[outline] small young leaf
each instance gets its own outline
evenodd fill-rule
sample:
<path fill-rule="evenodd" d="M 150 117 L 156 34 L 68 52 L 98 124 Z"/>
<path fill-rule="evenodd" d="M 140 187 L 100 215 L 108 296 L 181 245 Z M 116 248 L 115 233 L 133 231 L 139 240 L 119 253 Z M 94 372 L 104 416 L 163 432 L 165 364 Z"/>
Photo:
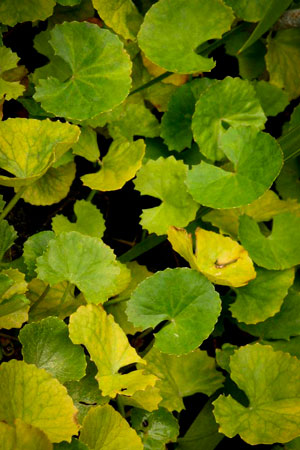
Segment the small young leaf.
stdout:
<path fill-rule="evenodd" d="M 187 268 L 178 268 L 176 269 L 167 269 L 152 276 L 141 283 L 133 293 L 128 303 L 127 312 L 129 320 L 136 326 L 140 326 L 144 329 L 155 326 L 166 320 L 169 322 L 159 331 L 155 335 L 155 345 L 161 352 L 178 355 L 189 352 L 200 346 L 213 330 L 215 324 L 221 311 L 221 304 L 219 296 L 215 291 L 211 283 L 198 272 Z"/>

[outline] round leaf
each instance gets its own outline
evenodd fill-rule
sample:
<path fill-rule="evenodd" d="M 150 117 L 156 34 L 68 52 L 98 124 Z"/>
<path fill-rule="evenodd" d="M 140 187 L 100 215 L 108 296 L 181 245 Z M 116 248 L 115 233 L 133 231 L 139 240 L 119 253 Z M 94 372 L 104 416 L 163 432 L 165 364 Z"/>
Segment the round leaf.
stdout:
<path fill-rule="evenodd" d="M 83 120 L 91 118 L 102 112 L 107 111 L 121 103 L 129 93 L 131 82 L 130 74 L 131 68 L 129 57 L 125 51 L 119 38 L 108 30 L 100 28 L 96 25 L 85 22 L 67 22 L 55 26 L 51 33 L 50 43 L 58 56 L 66 62 L 71 70 L 71 76 L 64 80 L 51 77 L 44 79 L 40 79 L 34 97 L 42 106 L 45 110 L 59 116 L 71 119 Z"/>
<path fill-rule="evenodd" d="M 0 433 L 1 439 L 0 446 L 0 450 L 52 450 L 53 446 L 45 434 L 40 430 L 26 423 L 19 419 L 15 419 L 15 427 L 9 425 L 4 422 L 0 422 Z"/>
<path fill-rule="evenodd" d="M 161 0 L 152 6 L 146 15 L 138 36 L 139 45 L 148 58 L 156 64 L 169 71 L 179 73 L 193 73 L 201 71 L 210 71 L 215 65 L 214 60 L 203 57 L 196 53 L 197 47 L 208 40 L 221 37 L 223 33 L 229 30 L 233 19 L 232 11 L 221 0 L 188 0 Z M 201 26 L 199 26 L 199 19 L 201 19 Z"/>
<path fill-rule="evenodd" d="M 300 380 L 299 376 L 300 366 L 300 361 L 288 354 L 279 351 L 275 352 L 272 347 L 256 344 L 243 347 L 236 351 L 230 360 L 231 378 L 246 394 L 250 402 L 249 407 L 244 407 L 230 396 L 226 397 L 222 394 L 214 403 L 214 413 L 216 420 L 220 425 L 219 431 L 231 438 L 237 434 L 248 443 L 252 445 L 262 444 L 285 443 L 300 435 L 300 419 L 299 415 L 300 393 Z"/>
<path fill-rule="evenodd" d="M 51 231 L 43 231 L 33 235 L 28 238 L 24 244 L 23 257 L 28 270 L 27 269 L 27 274 L 30 278 L 34 278 L 36 275 L 35 269 L 36 267 L 36 262 L 37 258 L 43 254 L 46 249 L 48 245 L 49 241 L 55 237 L 54 233 Z"/>
<path fill-rule="evenodd" d="M 39 369 L 35 365 L 27 364 L 23 361 L 12 360 L 7 363 L 2 363 L 0 373 L 0 392 L 2 400 L 0 406 L 0 419 L 12 424 L 18 418 L 23 420 L 28 424 L 36 427 L 43 431 L 48 437 L 51 442 L 58 442 L 65 440 L 70 442 L 73 434 L 77 434 L 78 428 L 75 419 L 76 409 L 73 404 L 71 399 L 67 394 L 66 388 L 43 369 Z"/>
<path fill-rule="evenodd" d="M 238 207 L 249 204 L 262 195 L 268 190 L 279 173 L 283 162 L 283 155 L 280 147 L 274 138 L 270 135 L 249 127 L 245 127 L 237 129 L 230 129 L 221 139 L 223 152 L 233 164 L 233 171 L 226 170 L 203 161 L 198 165 L 193 167 L 188 173 L 186 182 L 188 190 L 196 201 L 206 206 L 214 208 L 229 208 Z"/>
<path fill-rule="evenodd" d="M 0 6 L 0 19 L 1 23 L 11 26 L 17 25 L 17 23 L 29 21 L 44 20 L 51 16 L 55 5 L 55 0 L 23 0 L 20 4 L 19 0 L 2 0 Z"/>
<path fill-rule="evenodd" d="M 300 263 L 300 256 L 299 252 L 300 242 L 300 218 L 294 214 L 287 212 L 276 215 L 273 220 L 273 225 L 271 234 L 267 237 L 262 234 L 258 225 L 255 220 L 245 215 L 240 217 L 239 236 L 241 242 L 255 263 L 260 266 L 270 270 L 282 270 L 290 268 Z"/>
<path fill-rule="evenodd" d="M 263 129 L 266 118 L 258 99 L 254 88 L 249 81 L 228 77 L 223 80 L 216 82 L 201 95 L 196 105 L 195 111 L 192 122 L 192 127 L 194 138 L 198 144 L 202 153 L 211 160 L 219 160 L 224 157 L 224 153 L 220 145 L 221 138 L 229 126 L 235 128 L 243 126 L 251 126 L 259 130 Z"/>
<path fill-rule="evenodd" d="M 203 276 L 197 272 L 187 268 L 178 268 L 176 269 L 167 269 L 163 272 L 159 272 L 139 284 L 128 302 L 127 312 L 129 320 L 135 325 L 143 328 L 154 327 L 158 325 L 163 321 L 168 320 L 167 324 L 155 335 L 155 345 L 160 351 L 170 354 L 178 354 L 187 353 L 198 347 L 211 333 L 221 311 L 221 304 L 219 296 L 215 291 L 211 283 Z"/>
<path fill-rule="evenodd" d="M 30 364 L 35 364 L 38 368 L 43 368 L 62 383 L 71 380 L 80 380 L 85 374 L 86 363 L 83 348 L 73 344 L 69 337 L 67 325 L 61 320 L 55 317 L 49 317 L 39 322 L 26 325 L 20 332 L 19 339 L 23 347 L 22 350 L 24 361 Z"/>

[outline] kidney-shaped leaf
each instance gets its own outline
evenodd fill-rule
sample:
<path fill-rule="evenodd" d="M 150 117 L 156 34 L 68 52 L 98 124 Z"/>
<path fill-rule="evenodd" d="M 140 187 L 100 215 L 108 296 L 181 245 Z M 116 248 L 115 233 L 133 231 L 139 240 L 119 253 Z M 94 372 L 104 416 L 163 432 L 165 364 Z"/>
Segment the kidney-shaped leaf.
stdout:
<path fill-rule="evenodd" d="M 71 76 L 66 75 L 66 80 L 51 77 L 40 79 L 34 97 L 37 101 L 41 102 L 42 107 L 47 111 L 66 118 L 82 120 L 91 118 L 102 112 L 107 111 L 121 103 L 129 93 L 131 82 L 130 74 L 131 70 L 131 62 L 119 38 L 108 30 L 99 28 L 97 25 L 85 22 L 66 22 L 56 25 L 52 31 L 50 43 L 54 49 L 56 54 L 66 62 L 71 70 Z"/>
<path fill-rule="evenodd" d="M 0 175 L 0 183 L 1 185 L 18 187 L 32 183 L 43 175 L 51 165 L 71 147 L 79 138 L 80 130 L 77 126 L 66 123 L 62 123 L 58 121 L 54 122 L 47 119 L 43 121 L 32 119 L 13 118 L 0 122 L 0 167 L 15 176 L 11 177 Z"/>
<path fill-rule="evenodd" d="M 294 214 L 287 212 L 276 215 L 273 220 L 273 225 L 271 234 L 267 237 L 262 234 L 258 225 L 255 220 L 246 215 L 240 216 L 239 235 L 240 241 L 256 264 L 270 270 L 281 270 L 290 268 L 300 263 L 300 256 L 299 252 L 300 242 L 300 218 Z"/>
<path fill-rule="evenodd" d="M 19 0 L 2 0 L 0 6 L 0 19 L 1 23 L 11 26 L 17 25 L 17 23 L 29 21 L 44 20 L 51 16 L 55 5 L 55 0 L 23 0 L 20 4 Z"/>
<path fill-rule="evenodd" d="M 229 286 L 238 287 L 246 285 L 250 280 L 254 279 L 256 275 L 253 264 L 246 250 L 235 241 L 230 238 L 217 233 L 199 228 L 195 230 L 196 244 L 196 250 L 194 255 L 192 237 L 186 230 L 173 227 L 170 227 L 168 231 L 168 238 L 174 250 L 187 260 L 192 268 L 201 272 L 211 281 L 217 284 Z"/>
<path fill-rule="evenodd" d="M 229 126 L 235 128 L 243 126 L 251 126 L 259 130 L 263 129 L 266 118 L 258 99 L 254 88 L 249 81 L 236 78 L 227 77 L 223 80 L 217 81 L 202 94 L 196 104 L 195 111 L 192 122 L 192 127 L 194 138 L 200 147 L 202 153 L 211 160 L 218 160 L 224 158 L 224 153 L 221 147 L 221 138 Z"/>
<path fill-rule="evenodd" d="M 238 207 L 249 204 L 259 197 L 268 190 L 279 173 L 283 163 L 283 156 L 281 148 L 275 139 L 270 135 L 249 127 L 242 127 L 238 129 L 230 129 L 221 139 L 223 152 L 233 164 L 233 171 L 229 171 L 203 161 L 198 165 L 194 166 L 189 172 L 187 176 L 187 182 L 188 190 L 196 201 L 206 206 L 214 208 L 227 208 Z"/>
<path fill-rule="evenodd" d="M 150 327 L 154 327 L 167 319 L 168 323 L 155 335 L 155 345 L 160 351 L 170 354 L 178 354 L 187 353 L 198 347 L 211 333 L 221 311 L 221 304 L 219 296 L 215 291 L 211 283 L 198 272 L 187 268 L 179 268 L 175 269 L 167 269 L 150 277 L 139 284 L 128 302 L 127 312 L 129 320 L 136 326 L 140 326 L 144 329 Z"/>
<path fill-rule="evenodd" d="M 71 399 L 67 394 L 67 389 L 43 369 L 38 368 L 32 364 L 27 364 L 23 361 L 12 360 L 7 363 L 2 363 L 0 370 L 0 392 L 1 396 L 0 413 L 0 419 L 12 424 L 18 418 L 29 424 L 41 429 L 47 435 L 51 442 L 59 442 L 63 440 L 70 441 L 73 434 L 77 434 L 78 428 L 75 418 L 76 410 Z"/>
<path fill-rule="evenodd" d="M 246 394 L 250 402 L 249 407 L 244 407 L 230 396 L 226 397 L 222 395 L 214 403 L 214 414 L 220 426 L 220 432 L 231 438 L 238 434 L 248 443 L 252 445 L 263 444 L 272 444 L 276 442 L 284 443 L 300 436 L 300 380 L 299 376 L 300 366 L 300 360 L 286 353 L 274 351 L 272 347 L 256 344 L 243 347 L 236 351 L 230 360 L 231 378 Z"/>
<path fill-rule="evenodd" d="M 215 65 L 214 61 L 197 54 L 196 51 L 197 47 L 208 40 L 221 37 L 223 33 L 230 29 L 233 18 L 232 10 L 225 5 L 222 1 L 216 0 L 188 0 L 161 0 L 153 5 L 146 15 L 138 36 L 139 45 L 149 59 L 153 62 L 167 70 L 179 73 L 192 73 L 200 71 L 210 71 Z"/>
<path fill-rule="evenodd" d="M 82 347 L 72 343 L 69 337 L 67 325 L 61 320 L 56 317 L 49 317 L 39 322 L 28 324 L 20 331 L 19 339 L 23 347 L 22 350 L 24 361 L 30 364 L 35 364 L 38 368 L 43 368 L 55 377 L 62 383 L 71 380 L 80 380 L 85 374 L 86 363 L 84 352 Z"/>
<path fill-rule="evenodd" d="M 129 425 L 125 419 L 109 405 L 102 406 L 99 406 L 90 410 L 84 420 L 80 435 L 80 441 L 84 443 L 92 450 L 99 450 L 103 449 L 108 450 L 143 450 L 143 445 L 140 438 L 134 430 Z"/>
<path fill-rule="evenodd" d="M 105 301 L 111 296 L 118 294 L 123 289 L 120 286 L 120 280 L 121 270 L 127 272 L 127 269 L 116 262 L 116 258 L 112 250 L 99 239 L 81 234 L 75 231 L 61 233 L 56 239 L 51 240 L 45 253 L 37 259 L 37 268 L 38 278 L 49 283 L 52 286 L 57 283 L 64 281 L 69 281 L 77 286 L 83 293 L 87 301 L 93 303 L 99 303 Z"/>

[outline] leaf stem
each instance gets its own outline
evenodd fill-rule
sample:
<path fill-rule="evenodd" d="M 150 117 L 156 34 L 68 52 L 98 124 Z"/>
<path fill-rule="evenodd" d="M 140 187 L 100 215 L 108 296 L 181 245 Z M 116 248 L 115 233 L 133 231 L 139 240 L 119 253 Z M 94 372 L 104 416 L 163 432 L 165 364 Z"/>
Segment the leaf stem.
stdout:
<path fill-rule="evenodd" d="M 125 410 L 122 398 L 120 395 L 117 395 L 116 400 L 118 409 L 121 415 L 125 418 Z"/>
<path fill-rule="evenodd" d="M 170 72 L 167 71 L 155 78 L 137 88 L 130 92 L 128 96 L 130 96 L 136 93 L 148 88 L 157 83 L 163 80 L 173 74 L 174 73 Z"/>
<path fill-rule="evenodd" d="M 39 304 L 40 304 L 47 295 L 50 290 L 50 286 L 48 283 L 45 288 L 41 295 L 38 298 L 31 307 L 31 312 L 34 312 Z"/>
<path fill-rule="evenodd" d="M 94 197 L 98 191 L 96 190 L 91 190 L 91 191 L 88 196 L 86 200 L 86 201 L 91 202 L 92 202 L 92 201 Z"/>
<path fill-rule="evenodd" d="M 27 186 L 22 186 L 19 190 L 13 197 L 10 201 L 6 206 L 2 212 L 0 216 L 0 222 L 6 217 L 16 204 L 23 194 L 24 192 L 27 188 Z"/>
<path fill-rule="evenodd" d="M 117 298 L 109 300 L 103 304 L 104 308 L 107 306 L 109 306 L 115 304 L 121 303 L 129 300 L 129 298 L 122 298 L 120 299 Z"/>
<path fill-rule="evenodd" d="M 70 289 L 71 285 L 70 281 L 68 281 L 64 292 L 62 296 L 58 310 L 58 316 L 60 315 L 61 311 L 68 294 L 69 294 Z"/>

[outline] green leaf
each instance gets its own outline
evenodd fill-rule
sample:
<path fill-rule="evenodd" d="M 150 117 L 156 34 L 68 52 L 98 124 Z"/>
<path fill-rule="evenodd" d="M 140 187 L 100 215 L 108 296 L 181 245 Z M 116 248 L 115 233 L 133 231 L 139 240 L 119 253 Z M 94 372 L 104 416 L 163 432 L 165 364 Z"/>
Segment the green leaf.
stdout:
<path fill-rule="evenodd" d="M 49 317 L 39 322 L 26 325 L 19 333 L 19 339 L 23 347 L 22 350 L 24 361 L 29 364 L 34 364 L 38 367 L 44 369 L 56 378 L 62 383 L 72 380 L 80 380 L 85 374 L 86 363 L 84 352 L 82 347 L 74 345 L 69 338 L 67 325 L 61 320 L 55 317 Z"/>
<path fill-rule="evenodd" d="M 275 116 L 279 113 L 283 111 L 289 103 L 289 101 L 287 93 L 281 89 L 263 80 L 253 82 L 255 90 L 266 116 Z"/>
<path fill-rule="evenodd" d="M 74 205 L 74 213 L 77 219 L 75 223 L 68 220 L 65 216 L 61 215 L 56 215 L 52 220 L 52 227 L 54 231 L 57 235 L 63 232 L 76 231 L 82 234 L 98 238 L 102 238 L 105 230 L 105 224 L 103 216 L 97 207 L 90 202 L 83 200 L 77 200 Z"/>
<path fill-rule="evenodd" d="M 79 4 L 80 4 L 81 0 L 56 0 L 57 3 L 63 6 L 73 6 Z"/>
<path fill-rule="evenodd" d="M 17 237 L 18 236 L 16 232 L 13 227 L 13 226 L 9 225 L 7 221 L 3 220 L 0 224 L 0 261 L 2 260 L 6 252 L 10 249 Z"/>
<path fill-rule="evenodd" d="M 216 370 L 214 359 L 208 356 L 206 352 L 198 349 L 185 355 L 178 356 L 164 354 L 153 347 L 146 355 L 144 359 L 148 362 L 146 367 L 147 371 L 157 376 L 160 380 L 155 384 L 160 390 L 163 399 L 159 405 L 171 411 L 180 411 L 185 408 L 182 398 L 197 393 L 203 393 L 209 396 L 222 386 L 223 380 L 222 374 Z"/>
<path fill-rule="evenodd" d="M 259 336 L 265 339 L 288 339 L 291 337 L 300 335 L 299 315 L 300 313 L 300 296 L 299 292 L 292 288 L 289 293 L 285 298 L 280 311 L 275 316 L 270 318 L 263 322 L 253 325 L 239 324 L 239 327 L 254 336 Z"/>
<path fill-rule="evenodd" d="M 4 422 L 0 422 L 0 432 L 1 438 L 0 449 L 3 450 L 52 450 L 53 446 L 45 434 L 40 430 L 24 422 L 20 419 L 16 419 L 14 426 L 10 426 Z"/>
<path fill-rule="evenodd" d="M 155 346 L 164 353 L 181 355 L 196 349 L 211 333 L 221 311 L 221 304 L 219 296 L 215 291 L 211 283 L 203 276 L 197 272 L 187 268 L 179 268 L 175 269 L 167 269 L 152 276 L 138 285 L 128 302 L 127 312 L 129 320 L 135 325 L 143 328 L 154 327 L 166 320 L 169 322 L 155 334 Z"/>
<path fill-rule="evenodd" d="M 103 449 L 108 450 L 143 450 L 142 442 L 136 433 L 129 425 L 125 419 L 109 405 L 102 406 L 99 406 L 90 410 L 83 423 L 80 435 L 80 440 L 87 445 L 90 450 L 99 450 Z"/>
<path fill-rule="evenodd" d="M 158 410 L 151 412 L 146 411 L 142 409 L 138 409 L 134 408 L 131 415 L 131 422 L 133 427 L 141 438 L 144 446 L 144 450 L 165 450 L 165 444 L 176 441 L 176 439 L 179 433 L 179 428 L 178 423 L 174 416 L 164 408 L 159 408 Z"/>
<path fill-rule="evenodd" d="M 210 71 L 215 65 L 214 61 L 197 54 L 195 50 L 203 43 L 211 39 L 217 38 L 221 38 L 223 33 L 229 30 L 233 19 L 232 11 L 223 2 L 216 0 L 206 1 L 189 0 L 189 2 L 182 0 L 162 0 L 152 6 L 146 15 L 138 36 L 139 44 L 142 50 L 149 59 L 156 64 L 169 71 L 177 73 L 193 73 L 201 71 Z M 201 18 L 201 27 L 199 27 L 199 18 Z"/>
<path fill-rule="evenodd" d="M 268 50 L 266 56 L 266 62 L 270 77 L 270 83 L 285 90 L 288 95 L 290 100 L 300 96 L 300 76 L 297 68 L 300 62 L 300 30 L 295 28 L 293 29 L 283 30 L 277 31 L 275 38 L 270 34 L 267 41 L 268 45 Z"/>
<path fill-rule="evenodd" d="M 264 236 L 261 232 L 258 224 L 251 218 L 245 215 L 240 217 L 239 236 L 241 242 L 248 252 L 250 256 L 256 264 L 270 270 L 281 270 L 290 268 L 300 263 L 300 256 L 298 250 L 300 243 L 300 218 L 294 214 L 287 212 L 276 215 L 273 220 L 272 231 L 268 237 Z"/>
<path fill-rule="evenodd" d="M 73 437 L 71 443 L 68 443 L 64 441 L 58 444 L 54 444 L 53 449 L 56 450 L 89 450 L 89 448 L 84 444 L 80 442 L 79 441 L 78 439 Z"/>
<path fill-rule="evenodd" d="M 83 157 L 89 161 L 94 162 L 98 161 L 100 155 L 97 140 L 97 134 L 92 128 L 88 127 L 82 127 L 80 136 L 78 142 L 73 145 L 72 148 L 73 154 Z"/>
<path fill-rule="evenodd" d="M 300 166 L 298 160 L 293 159 L 288 161 L 284 164 L 283 168 L 279 176 L 276 181 L 276 188 L 282 198 L 287 199 L 296 199 L 300 202 L 300 187 L 299 183 L 300 173 Z"/>
<path fill-rule="evenodd" d="M 205 206 L 216 208 L 227 208 L 238 207 L 249 204 L 261 196 L 269 189 L 281 170 L 283 162 L 283 157 L 281 149 L 278 143 L 270 134 L 259 132 L 254 128 L 246 127 L 242 127 L 238 129 L 230 129 L 221 138 L 221 146 L 225 154 L 233 165 L 232 172 L 202 161 L 199 165 L 193 167 L 188 173 L 186 182 L 189 192 L 195 200 Z"/>
<path fill-rule="evenodd" d="M 96 377 L 103 394 L 115 397 L 117 393 L 125 393 L 132 396 L 134 392 L 145 389 L 149 385 L 153 386 L 157 379 L 152 375 L 144 375 L 142 370 L 135 371 L 124 374 L 120 373 L 119 369 L 125 366 L 139 362 L 146 364 L 137 354 L 134 348 L 130 346 L 126 336 L 122 329 L 114 321 L 112 315 L 107 315 L 103 309 L 95 305 L 88 305 L 79 308 L 70 318 L 70 323 L 69 327 L 71 340 L 76 344 L 83 344 L 89 352 L 91 358 L 96 364 L 98 369 L 98 373 Z"/>
<path fill-rule="evenodd" d="M 141 166 L 145 151 L 145 144 L 143 138 L 133 142 L 125 140 L 122 138 L 113 141 L 109 149 L 108 154 L 104 156 L 101 162 L 101 169 L 99 172 L 85 175 L 81 178 L 83 184 L 93 189 L 104 191 L 109 191 L 121 189 L 126 182 L 133 178 Z"/>
<path fill-rule="evenodd" d="M 179 87 L 172 96 L 169 103 L 167 112 L 163 115 L 161 125 L 161 136 L 170 150 L 182 151 L 186 148 L 190 148 L 193 137 L 191 128 L 192 122 L 192 117 L 194 113 L 196 101 L 199 97 L 201 93 L 205 91 L 213 82 L 213 81 L 207 78 L 200 78 Z"/>
<path fill-rule="evenodd" d="M 214 232 L 198 228 L 195 230 L 196 244 L 196 249 L 194 255 L 192 237 L 186 230 L 174 227 L 170 227 L 168 231 L 168 238 L 174 250 L 190 263 L 191 268 L 202 272 L 208 279 L 214 283 L 227 286 L 238 287 L 246 285 L 249 281 L 253 280 L 256 276 L 252 261 L 244 248 L 235 241 L 228 237 L 223 236 Z"/>
<path fill-rule="evenodd" d="M 250 3 L 245 0 L 225 0 L 225 3 L 231 7 L 239 18 L 249 22 L 258 22 L 263 18 L 266 11 L 269 5 L 269 0 L 252 0 Z"/>
<path fill-rule="evenodd" d="M 55 161 L 61 156 L 78 140 L 80 132 L 79 127 L 66 123 L 62 123 L 58 121 L 54 122 L 48 119 L 41 121 L 33 119 L 29 119 L 13 118 L 0 122 L 0 167 L 6 171 L 14 175 L 16 177 L 10 177 L 3 175 L 0 176 L 0 185 L 19 187 L 32 183 L 41 177 Z M 21 145 L 22 152 L 18 151 Z"/>
<path fill-rule="evenodd" d="M 37 259 L 37 270 L 38 276 L 41 280 L 46 281 L 52 286 L 63 281 L 68 281 L 76 285 L 83 293 L 88 302 L 97 303 L 105 301 L 111 296 L 118 294 L 122 288 L 120 285 L 119 277 L 121 273 L 121 269 L 112 250 L 100 240 L 96 238 L 84 235 L 75 231 L 64 233 L 60 233 L 56 239 L 51 240 L 45 253 Z"/>
<path fill-rule="evenodd" d="M 178 438 L 178 449 L 183 450 L 199 450 L 200 447 L 206 450 L 213 450 L 217 447 L 218 443 L 222 440 L 224 436 L 218 432 L 218 427 L 215 420 L 212 410 L 212 406 L 210 402 L 207 402 L 198 415 L 188 430 L 185 434 L 183 438 Z"/>
<path fill-rule="evenodd" d="M 276 352 L 270 346 L 248 345 L 237 350 L 231 358 L 230 363 L 232 380 L 245 392 L 250 402 L 249 407 L 244 407 L 230 396 L 226 397 L 222 395 L 214 403 L 214 414 L 220 426 L 220 431 L 230 438 L 239 434 L 243 440 L 252 445 L 261 444 L 271 444 L 277 442 L 284 443 L 300 435 L 299 426 L 300 421 L 298 412 L 299 408 L 300 386 L 299 377 L 300 361 L 286 353 Z"/>
<path fill-rule="evenodd" d="M 150 195 L 161 200 L 162 204 L 157 207 L 143 211 L 141 218 L 141 225 L 149 231 L 158 234 L 165 234 L 170 225 L 181 227 L 185 226 L 194 219 L 198 208 L 197 203 L 193 201 L 190 195 L 188 194 L 184 183 L 188 169 L 181 161 L 178 161 L 172 156 L 165 159 L 161 157 L 155 161 L 150 160 L 140 169 L 134 182 L 136 189 L 140 191 L 142 195 Z"/>
<path fill-rule="evenodd" d="M 39 20 L 44 20 L 52 15 L 55 4 L 55 0 L 23 0 L 21 4 L 20 4 L 19 0 L 2 0 L 0 7 L 0 21 L 4 24 L 11 26 L 13 26 L 20 22 L 34 21 Z"/>
<path fill-rule="evenodd" d="M 70 23 L 66 22 L 60 25 L 56 25 L 52 31 L 50 43 L 58 56 L 66 62 L 71 71 L 71 77 L 64 80 L 52 77 L 39 81 L 34 98 L 41 103 L 42 107 L 47 111 L 66 118 L 81 120 L 91 118 L 100 113 L 111 109 L 121 103 L 129 93 L 131 81 L 130 77 L 131 65 L 128 55 L 123 49 L 123 45 L 117 36 L 105 29 L 100 29 L 97 25 L 84 22 L 80 23 L 74 22 Z M 90 50 L 87 52 L 87 41 Z"/>
<path fill-rule="evenodd" d="M 75 418 L 76 409 L 67 393 L 66 389 L 55 379 L 43 369 L 40 369 L 33 365 L 29 365 L 22 361 L 11 360 L 7 363 L 1 363 L 0 380 L 0 392 L 2 401 L 0 405 L 0 419 L 5 421 L 9 424 L 13 424 L 15 419 L 21 419 L 28 424 L 36 427 L 43 431 L 48 437 L 51 442 L 59 442 L 63 440 L 70 441 L 73 434 L 77 434 L 78 428 Z"/>
<path fill-rule="evenodd" d="M 283 352 L 291 354 L 292 356 L 296 356 L 299 360 L 300 358 L 300 345 L 299 347 L 300 340 L 300 336 L 296 336 L 288 340 L 260 340 L 260 343 L 264 345 L 269 345 L 273 347 L 275 351 L 279 350 Z"/>
<path fill-rule="evenodd" d="M 232 314 L 239 322 L 243 322 L 247 324 L 254 324 L 258 322 L 261 322 L 275 315 L 280 309 L 284 299 L 288 295 L 288 290 L 294 282 L 294 270 L 290 269 L 282 271 L 270 271 L 260 268 L 256 268 L 257 277 L 246 286 L 237 289 L 236 292 L 237 296 L 235 302 L 229 306 Z"/>
<path fill-rule="evenodd" d="M 192 126 L 194 138 L 198 144 L 202 153 L 211 160 L 220 160 L 225 156 L 221 145 L 221 139 L 229 126 L 235 128 L 244 126 L 256 128 L 257 131 L 263 129 L 266 118 L 258 99 L 254 88 L 249 81 L 236 78 L 227 77 L 223 80 L 217 81 L 202 94 L 196 104 L 195 112 L 193 117 Z"/>
<path fill-rule="evenodd" d="M 27 288 L 27 284 L 25 280 L 25 275 L 16 269 L 8 269 L 6 270 L 2 270 L 0 274 L 0 329 L 4 328 L 8 329 L 21 327 L 23 323 L 27 321 L 28 319 L 29 302 L 25 295 Z"/>
<path fill-rule="evenodd" d="M 19 57 L 8 48 L 3 45 L 0 49 L 0 99 L 4 98 L 7 100 L 16 99 L 24 93 L 25 87 L 18 82 L 20 81 L 11 81 L 7 79 L 7 75 L 11 69 L 16 69 L 19 61 Z M 1 13 L 1 5 L 0 6 L 0 15 Z"/>
<path fill-rule="evenodd" d="M 32 278 L 36 277 L 36 262 L 37 258 L 43 254 L 47 247 L 51 239 L 53 239 L 56 237 L 52 231 L 43 231 L 33 235 L 28 238 L 24 244 L 23 255 L 25 263 L 27 267 L 27 273 L 28 277 Z"/>
<path fill-rule="evenodd" d="M 116 33 L 120 35 L 125 39 L 129 39 L 134 40 L 138 32 L 143 19 L 134 3 L 130 0 L 92 0 L 94 8 L 95 8 L 100 16 L 109 28 L 113 29 Z"/>
<path fill-rule="evenodd" d="M 219 366 L 223 369 L 230 373 L 230 358 L 234 353 L 235 350 L 238 349 L 238 346 L 227 343 L 226 343 L 222 345 L 222 349 L 216 349 L 216 361 Z"/>

